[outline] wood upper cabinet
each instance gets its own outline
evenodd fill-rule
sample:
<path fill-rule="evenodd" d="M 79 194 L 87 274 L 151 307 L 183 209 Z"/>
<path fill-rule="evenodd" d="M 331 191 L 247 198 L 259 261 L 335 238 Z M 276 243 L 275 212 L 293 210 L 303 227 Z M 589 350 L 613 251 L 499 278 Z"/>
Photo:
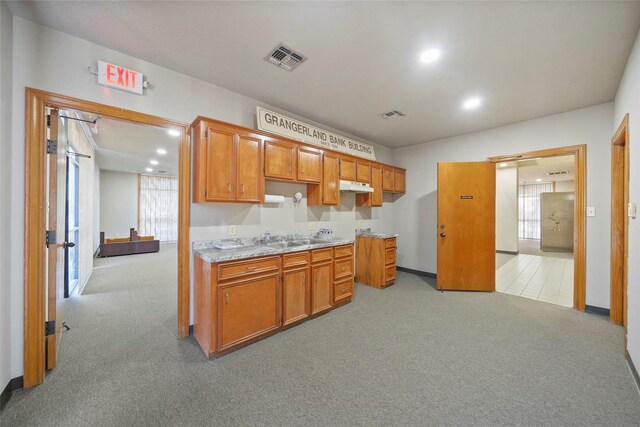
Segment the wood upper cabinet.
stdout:
<path fill-rule="evenodd" d="M 261 158 L 260 154 L 261 140 L 239 136 L 237 144 L 237 161 L 236 168 L 237 172 L 236 189 L 236 200 L 250 202 L 261 202 L 261 189 L 262 185 L 261 168 Z"/>
<path fill-rule="evenodd" d="M 236 135 L 228 133 L 219 132 L 209 128 L 206 132 L 207 136 L 206 143 L 206 184 L 204 192 L 204 198 L 208 201 L 224 200 L 231 201 L 235 199 L 235 145 Z"/>
<path fill-rule="evenodd" d="M 219 286 L 218 304 L 220 324 L 219 337 L 220 350 L 233 346 L 278 328 L 280 315 L 279 310 L 280 285 L 279 274 L 275 273 L 265 277 L 246 279 L 240 282 Z"/>
<path fill-rule="evenodd" d="M 298 157 L 297 180 L 305 182 L 321 182 L 322 178 L 322 151 L 300 145 L 297 149 Z"/>
<path fill-rule="evenodd" d="M 371 186 L 375 192 L 369 193 L 358 193 L 356 196 L 356 205 L 359 207 L 367 206 L 372 207 L 379 207 L 383 206 L 383 169 L 382 165 L 376 164 L 372 164 L 370 168 L 371 172 Z"/>
<path fill-rule="evenodd" d="M 323 189 L 322 194 L 323 204 L 328 205 L 340 205 L 340 192 L 339 159 L 337 155 L 325 152 L 323 160 L 323 181 L 322 185 Z"/>
<path fill-rule="evenodd" d="M 356 163 L 355 159 L 342 157 L 340 159 L 340 179 L 352 181 L 356 181 Z"/>
<path fill-rule="evenodd" d="M 394 182 L 395 168 L 387 166 L 383 166 L 383 179 L 382 190 L 391 192 L 395 191 Z"/>
<path fill-rule="evenodd" d="M 310 305 L 309 269 L 305 267 L 301 269 L 285 270 L 283 274 L 283 326 L 308 317 L 310 313 Z"/>
<path fill-rule="evenodd" d="M 395 169 L 394 176 L 394 190 L 395 192 L 404 193 L 406 192 L 406 171 L 402 169 Z"/>
<path fill-rule="evenodd" d="M 325 264 L 312 265 L 311 270 L 312 277 L 311 314 L 315 314 L 330 308 L 333 304 L 333 295 L 332 291 L 334 286 L 333 269 L 333 262 L 324 263 Z"/>
<path fill-rule="evenodd" d="M 356 181 L 366 183 L 370 183 L 371 176 L 371 166 L 370 162 L 361 160 L 357 160 L 356 169 Z"/>
<path fill-rule="evenodd" d="M 265 163 L 264 176 L 271 178 L 293 180 L 296 178 L 296 146 L 292 143 L 281 141 L 265 141 L 264 145 L 265 154 L 264 159 Z"/>

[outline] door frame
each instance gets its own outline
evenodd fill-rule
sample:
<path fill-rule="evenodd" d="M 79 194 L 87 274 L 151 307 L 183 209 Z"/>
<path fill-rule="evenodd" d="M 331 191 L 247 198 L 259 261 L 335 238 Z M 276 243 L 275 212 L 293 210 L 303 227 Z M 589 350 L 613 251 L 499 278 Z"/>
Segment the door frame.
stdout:
<path fill-rule="evenodd" d="M 586 301 L 586 155 L 587 148 L 586 144 L 577 145 L 545 149 L 511 155 L 489 157 L 487 160 L 495 163 L 559 156 L 574 155 L 575 175 L 574 243 L 574 300 L 573 305 L 574 309 L 581 311 L 585 311 Z"/>
<path fill-rule="evenodd" d="M 626 337 L 627 295 L 628 253 L 628 216 L 626 211 L 629 201 L 629 145 L 628 114 L 626 114 L 611 140 L 611 157 L 612 161 L 611 178 L 611 230 L 610 303 L 610 319 L 612 323 L 625 326 L 625 337 Z"/>
<path fill-rule="evenodd" d="M 25 199 L 24 256 L 24 387 L 28 388 L 43 382 L 45 375 L 45 345 L 44 326 L 45 322 L 46 252 L 45 238 L 47 205 L 46 200 L 46 168 L 47 154 L 43 147 L 46 140 L 46 108 L 72 109 L 134 123 L 176 129 L 181 132 L 179 143 L 178 280 L 178 337 L 185 337 L 189 335 L 189 307 L 190 285 L 189 270 L 190 182 L 191 173 L 189 124 L 94 102 L 74 98 L 31 88 L 25 88 L 25 180 L 24 195 Z"/>

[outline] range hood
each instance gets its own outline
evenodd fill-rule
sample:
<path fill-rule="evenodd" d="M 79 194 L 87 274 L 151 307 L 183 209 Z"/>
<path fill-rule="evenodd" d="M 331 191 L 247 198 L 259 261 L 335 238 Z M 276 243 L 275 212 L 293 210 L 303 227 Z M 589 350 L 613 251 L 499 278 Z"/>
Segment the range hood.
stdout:
<path fill-rule="evenodd" d="M 356 182 L 354 181 L 340 180 L 340 191 L 346 191 L 360 193 L 373 193 L 374 189 L 370 185 L 366 183 Z"/>

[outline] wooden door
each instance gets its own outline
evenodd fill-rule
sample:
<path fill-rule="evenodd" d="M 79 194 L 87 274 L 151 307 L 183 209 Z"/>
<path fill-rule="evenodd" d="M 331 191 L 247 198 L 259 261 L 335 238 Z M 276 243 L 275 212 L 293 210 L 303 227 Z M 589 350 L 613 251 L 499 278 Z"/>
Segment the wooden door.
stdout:
<path fill-rule="evenodd" d="M 310 310 L 310 298 L 308 276 L 308 268 L 306 267 L 301 269 L 284 271 L 283 276 L 283 325 L 287 325 L 296 321 L 300 320 L 309 316 Z"/>
<path fill-rule="evenodd" d="M 370 193 L 371 199 L 371 206 L 377 207 L 381 207 L 383 204 L 383 170 L 381 165 L 375 165 L 375 164 L 371 166 L 371 186 L 374 190 L 374 192 Z"/>
<path fill-rule="evenodd" d="M 230 201 L 235 199 L 235 160 L 234 139 L 238 138 L 232 134 L 223 133 L 210 128 L 209 127 L 206 148 L 206 175 L 207 179 L 205 191 L 205 199 L 209 201 Z"/>
<path fill-rule="evenodd" d="M 279 294 L 279 273 L 267 276 L 259 277 L 228 285 L 219 288 L 219 318 L 220 322 L 219 335 L 220 350 L 251 339 L 275 329 L 279 326 L 278 298 Z"/>
<path fill-rule="evenodd" d="M 276 141 L 265 141 L 265 177 L 293 180 L 295 176 L 295 153 L 296 149 L 294 145 L 286 142 Z"/>
<path fill-rule="evenodd" d="M 298 154 L 298 172 L 297 177 L 298 181 L 311 182 L 321 182 L 322 166 L 322 151 L 310 148 L 299 146 L 297 150 Z"/>
<path fill-rule="evenodd" d="M 45 334 L 46 340 L 46 369 L 52 369 L 56 366 L 63 322 L 62 303 L 64 299 L 64 267 L 65 229 L 66 217 L 65 213 L 67 133 L 60 118 L 59 110 L 53 109 L 50 116 L 49 127 L 49 140 L 55 143 L 48 155 L 48 197 L 49 211 L 47 217 L 47 226 L 49 241 L 47 247 L 47 309 Z"/>
<path fill-rule="evenodd" d="M 352 181 L 356 181 L 356 163 L 355 159 L 343 157 L 340 160 L 340 179 Z"/>
<path fill-rule="evenodd" d="M 323 188 L 322 195 L 324 205 L 340 205 L 339 172 L 339 158 L 337 155 L 329 153 L 324 153 L 323 166 L 323 180 L 322 184 Z"/>
<path fill-rule="evenodd" d="M 383 169 L 383 181 L 382 188 L 383 186 L 383 191 L 387 191 L 391 192 L 395 191 L 394 180 L 394 176 L 395 170 L 392 168 L 384 166 Z"/>
<path fill-rule="evenodd" d="M 394 191 L 397 192 L 401 193 L 405 193 L 406 189 L 406 173 L 404 170 L 396 169 L 394 175 Z"/>
<path fill-rule="evenodd" d="M 237 163 L 236 167 L 237 173 L 237 195 L 236 199 L 239 201 L 252 202 L 261 202 L 261 144 L 260 140 L 244 137 L 239 137 L 237 148 Z"/>
<path fill-rule="evenodd" d="M 328 264 L 314 265 L 311 270 L 312 276 L 311 314 L 315 314 L 331 307 L 333 302 L 332 288 L 333 286 L 333 276 L 332 269 L 333 263 L 326 263 Z"/>
<path fill-rule="evenodd" d="M 490 162 L 471 162 L 467 163 L 438 163 L 437 215 L 438 219 L 437 232 L 438 238 L 437 280 L 439 289 L 454 290 L 495 291 L 495 164 Z"/>
<path fill-rule="evenodd" d="M 366 183 L 370 183 L 370 166 L 371 166 L 369 162 L 365 161 L 358 160 L 356 167 L 356 181 Z"/>

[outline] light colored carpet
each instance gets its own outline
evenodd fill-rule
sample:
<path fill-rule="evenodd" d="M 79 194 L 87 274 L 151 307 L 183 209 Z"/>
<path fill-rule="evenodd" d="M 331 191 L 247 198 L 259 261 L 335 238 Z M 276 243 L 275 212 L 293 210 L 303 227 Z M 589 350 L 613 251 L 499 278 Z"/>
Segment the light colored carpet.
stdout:
<path fill-rule="evenodd" d="M 378 425 L 640 425 L 640 397 L 623 357 L 623 329 L 610 324 L 606 318 L 499 293 L 437 292 L 431 280 L 399 271 L 397 284 L 384 290 L 357 285 L 355 302 L 306 323 L 215 360 L 207 360 L 193 339 L 176 339 L 176 308 L 175 263 L 168 262 L 176 255 L 165 248 L 158 254 L 100 260 L 85 294 L 66 303 L 66 319 L 72 329 L 63 336 L 60 366 L 37 388 L 15 393 L 2 415 L 1 425 L 86 426 L 161 425 L 199 426 L 256 425 L 374 426 Z"/>

